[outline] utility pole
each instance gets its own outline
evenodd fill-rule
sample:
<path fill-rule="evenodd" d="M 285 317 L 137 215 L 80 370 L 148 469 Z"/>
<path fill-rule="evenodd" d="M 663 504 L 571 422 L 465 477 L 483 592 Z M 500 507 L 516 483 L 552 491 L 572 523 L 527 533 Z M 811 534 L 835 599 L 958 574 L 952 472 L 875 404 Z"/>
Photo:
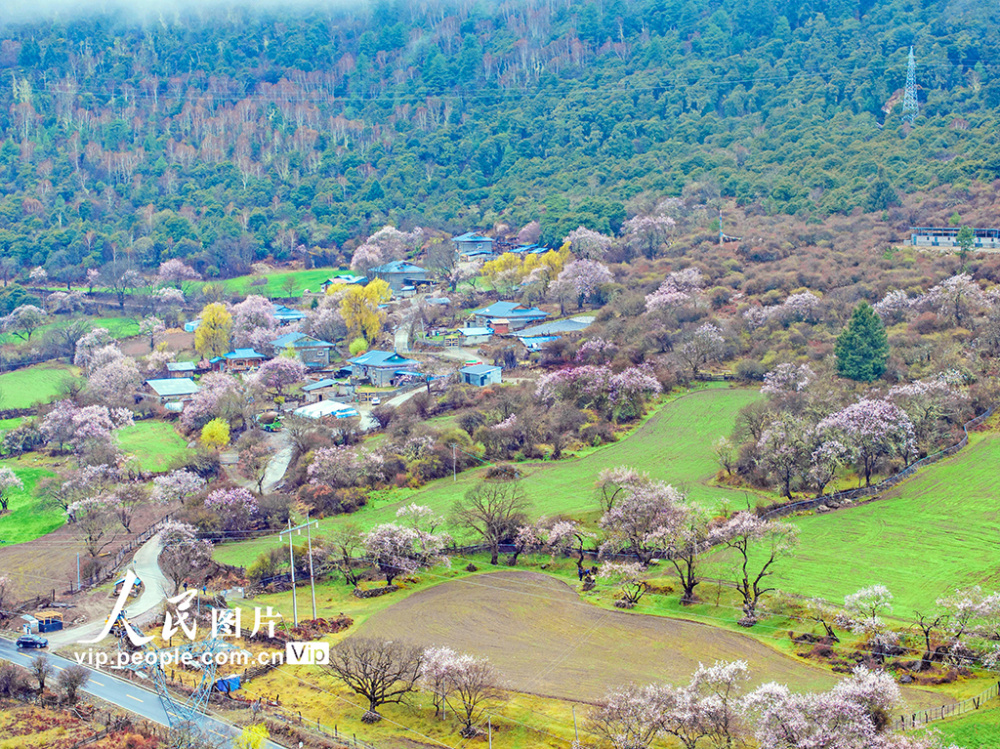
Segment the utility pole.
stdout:
<path fill-rule="evenodd" d="M 81 590 L 81 577 L 80 558 L 80 554 L 78 551 L 77 556 L 77 591 Z"/>
<path fill-rule="evenodd" d="M 457 482 L 457 444 L 453 443 L 452 445 L 453 459 L 453 482 Z"/>
<path fill-rule="evenodd" d="M 902 108 L 902 116 L 904 121 L 913 126 L 917 117 L 919 109 L 916 90 L 915 75 L 915 57 L 912 45 L 909 50 L 908 61 L 907 75 Z"/>
<path fill-rule="evenodd" d="M 295 591 L 295 571 L 292 541 L 292 533 L 297 532 L 299 536 L 304 527 L 307 531 L 307 544 L 309 560 L 309 569 L 311 593 L 312 611 L 313 619 L 317 619 L 317 611 L 311 541 L 311 527 L 318 527 L 318 521 L 312 520 L 294 527 L 291 526 L 291 519 L 288 520 L 288 530 L 282 532 L 280 536 L 289 534 L 289 544 L 293 593 L 293 619 L 296 627 L 298 623 L 297 614 L 297 601 Z"/>
<path fill-rule="evenodd" d="M 292 538 L 291 518 L 288 519 L 288 530 L 279 534 L 279 539 L 287 532 L 289 539 L 289 546 L 290 560 L 293 606 L 293 626 L 297 626 L 298 622 L 297 617 L 297 603 L 295 583 L 295 573 L 294 556 Z"/>

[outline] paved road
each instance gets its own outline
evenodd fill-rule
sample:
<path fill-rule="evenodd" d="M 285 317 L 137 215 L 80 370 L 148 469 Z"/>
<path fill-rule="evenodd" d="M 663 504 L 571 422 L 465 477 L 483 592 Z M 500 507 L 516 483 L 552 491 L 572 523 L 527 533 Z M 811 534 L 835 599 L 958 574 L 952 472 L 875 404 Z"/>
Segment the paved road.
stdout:
<path fill-rule="evenodd" d="M 270 459 L 265 474 L 265 479 L 262 485 L 263 493 L 267 494 L 274 490 L 276 486 L 280 484 L 291 460 L 293 449 L 290 443 L 287 431 L 284 430 L 268 434 L 271 445 L 277 450 Z"/>
<path fill-rule="evenodd" d="M 139 548 L 134 557 L 131 567 L 145 586 L 138 599 L 130 603 L 127 608 L 130 618 L 141 626 L 143 615 L 156 610 L 165 597 L 172 591 L 172 584 L 160 570 L 158 563 L 158 557 L 162 548 L 161 537 L 157 534 Z M 98 618 L 79 626 L 47 634 L 52 650 L 96 636 L 104 625 L 104 618 Z M 114 602 L 109 596 L 107 614 L 111 613 Z"/>
<path fill-rule="evenodd" d="M 169 726 L 167 715 L 156 693 L 102 671 L 87 669 L 90 673 L 90 678 L 83 691 L 88 694 L 124 709 L 141 717 L 163 726 Z M 0 659 L 10 661 L 23 666 L 30 666 L 31 660 L 40 652 L 35 650 L 19 651 L 11 640 L 0 638 Z M 238 729 L 228 723 L 205 715 L 201 724 L 205 731 L 220 739 L 228 740 L 238 735 Z M 53 681 L 60 671 L 75 664 L 73 660 L 46 653 L 55 670 Z M 281 749 L 279 745 L 268 741 L 268 749 Z"/>

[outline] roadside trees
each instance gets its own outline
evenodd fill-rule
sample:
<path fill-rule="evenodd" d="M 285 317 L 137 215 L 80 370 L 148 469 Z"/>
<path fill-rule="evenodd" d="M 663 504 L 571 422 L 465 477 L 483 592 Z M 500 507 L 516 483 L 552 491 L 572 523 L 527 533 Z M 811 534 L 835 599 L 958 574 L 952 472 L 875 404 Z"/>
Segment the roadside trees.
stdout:
<path fill-rule="evenodd" d="M 390 641 L 379 638 L 360 638 L 354 637 L 340 644 L 331 652 L 329 665 L 323 667 L 353 691 L 368 701 L 368 708 L 362 718 L 364 723 L 377 723 L 382 717 L 377 711 L 381 705 L 401 702 L 416 689 L 423 661 L 423 650 L 398 641 Z"/>
<path fill-rule="evenodd" d="M 46 680 L 54 673 L 54 668 L 47 655 L 41 654 L 32 659 L 29 669 L 36 680 L 38 684 L 38 694 L 41 695 L 44 693 Z"/>
<path fill-rule="evenodd" d="M 60 671 L 57 677 L 57 682 L 65 693 L 66 701 L 70 704 L 75 704 L 78 696 L 78 692 L 85 687 L 90 677 L 90 672 L 85 668 L 79 665 L 73 665 L 65 668 Z"/>
<path fill-rule="evenodd" d="M 205 569 L 211 562 L 212 543 L 208 541 L 197 538 L 195 528 L 186 524 L 170 521 L 161 532 L 163 547 L 159 559 L 160 567 L 173 584 L 173 593 L 177 594 L 182 583 L 197 571 Z"/>

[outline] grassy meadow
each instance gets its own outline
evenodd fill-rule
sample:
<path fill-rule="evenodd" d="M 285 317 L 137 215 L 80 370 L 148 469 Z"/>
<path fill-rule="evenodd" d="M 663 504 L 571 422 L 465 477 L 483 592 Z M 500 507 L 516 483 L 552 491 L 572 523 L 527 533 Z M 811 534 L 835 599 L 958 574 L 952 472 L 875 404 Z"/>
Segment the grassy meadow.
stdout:
<path fill-rule="evenodd" d="M 55 363 L 45 363 L 0 374 L 0 408 L 7 409 L 31 407 L 35 403 L 46 403 L 58 398 L 63 384 L 79 377 L 77 369 L 68 365 Z"/>
<path fill-rule="evenodd" d="M 43 536 L 60 527 L 65 523 L 65 516 L 60 508 L 45 505 L 45 501 L 34 496 L 37 485 L 42 479 L 56 475 L 53 471 L 39 464 L 36 456 L 31 454 L 19 458 L 0 461 L 0 465 L 11 468 L 24 484 L 24 489 L 11 491 L 8 513 L 0 515 L 0 546 L 4 546 L 27 542 Z"/>
<path fill-rule="evenodd" d="M 588 450 L 583 456 L 559 461 L 522 463 L 518 465 L 525 473 L 523 487 L 533 504 L 535 516 L 564 514 L 595 520 L 597 514 L 593 487 L 601 471 L 623 465 L 629 465 L 683 489 L 693 501 L 715 508 L 727 500 L 737 504 L 743 499 L 741 493 L 707 485 L 719 468 L 710 446 L 717 438 L 730 433 L 738 410 L 759 397 L 755 390 L 712 388 L 694 392 L 666 403 L 629 435 L 612 444 Z M 447 517 L 453 504 L 480 480 L 482 469 L 461 473 L 456 482 L 449 478 L 434 481 L 417 490 L 398 490 L 381 493 L 358 513 L 321 520 L 322 528 L 349 521 L 365 527 L 392 520 L 400 506 L 413 502 L 427 506 Z M 239 544 L 223 544 L 216 549 L 215 556 L 221 562 L 247 565 L 260 553 L 276 544 L 273 539 L 262 539 Z"/>
<path fill-rule="evenodd" d="M 274 298 L 300 297 L 306 289 L 311 292 L 320 292 L 322 283 L 331 276 L 346 269 L 325 268 L 295 271 L 279 271 L 258 276 L 252 275 L 245 275 L 222 280 L 208 282 L 221 284 L 228 293 L 253 294 Z M 290 295 L 284 287 L 287 278 L 294 279 L 295 284 Z M 265 279 L 267 284 L 251 285 L 252 282 Z M 198 287 L 204 284 L 196 283 L 190 286 Z"/>
<path fill-rule="evenodd" d="M 1000 574 L 995 555 L 984 554 L 984 550 L 995 548 L 1000 538 L 1000 499 L 997 495 L 997 468 L 1000 463 L 1000 433 L 973 434 L 969 446 L 951 457 L 926 468 L 874 502 L 830 513 L 804 516 L 793 520 L 800 528 L 799 546 L 793 559 L 777 568 L 774 580 L 785 591 L 837 601 L 865 586 L 882 582 L 895 596 L 895 615 L 906 618 L 914 611 L 930 611 L 937 599 L 953 589 L 974 585 L 995 588 L 1000 582 Z"/>
<path fill-rule="evenodd" d="M 187 443 L 177 432 L 171 424 L 153 420 L 138 421 L 132 426 L 116 431 L 115 436 L 122 449 L 136 456 L 143 471 L 162 472 L 166 471 L 177 461 L 183 458 L 187 452 Z"/>
<path fill-rule="evenodd" d="M 94 317 L 86 319 L 91 321 L 94 327 L 105 327 L 113 338 L 120 339 L 138 335 L 139 329 L 139 322 L 137 318 L 129 317 Z M 79 316 L 49 316 L 54 321 L 41 326 L 33 332 L 31 341 L 37 341 L 44 337 L 46 332 L 68 326 L 72 322 L 79 320 Z M 28 342 L 10 332 L 0 332 L 0 345 L 11 344 L 19 345 Z"/>

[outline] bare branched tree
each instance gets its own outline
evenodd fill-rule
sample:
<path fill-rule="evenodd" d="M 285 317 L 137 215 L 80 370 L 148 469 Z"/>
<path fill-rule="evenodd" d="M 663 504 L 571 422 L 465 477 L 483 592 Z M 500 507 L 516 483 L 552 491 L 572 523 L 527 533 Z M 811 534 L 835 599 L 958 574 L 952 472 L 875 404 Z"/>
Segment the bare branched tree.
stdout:
<path fill-rule="evenodd" d="M 519 526 L 524 525 L 531 504 L 517 478 L 502 478 L 486 480 L 471 489 L 464 498 L 455 503 L 452 512 L 455 524 L 468 528 L 482 537 L 491 554 L 491 564 L 498 565 L 499 546 L 506 539 L 513 538 Z"/>
<path fill-rule="evenodd" d="M 340 644 L 331 654 L 329 666 L 324 667 L 356 693 L 368 700 L 369 706 L 361 721 L 368 723 L 378 722 L 382 716 L 376 711 L 381 705 L 401 702 L 413 691 L 420 676 L 423 656 L 422 650 L 402 642 L 385 640 L 381 638 L 352 638 Z"/>

